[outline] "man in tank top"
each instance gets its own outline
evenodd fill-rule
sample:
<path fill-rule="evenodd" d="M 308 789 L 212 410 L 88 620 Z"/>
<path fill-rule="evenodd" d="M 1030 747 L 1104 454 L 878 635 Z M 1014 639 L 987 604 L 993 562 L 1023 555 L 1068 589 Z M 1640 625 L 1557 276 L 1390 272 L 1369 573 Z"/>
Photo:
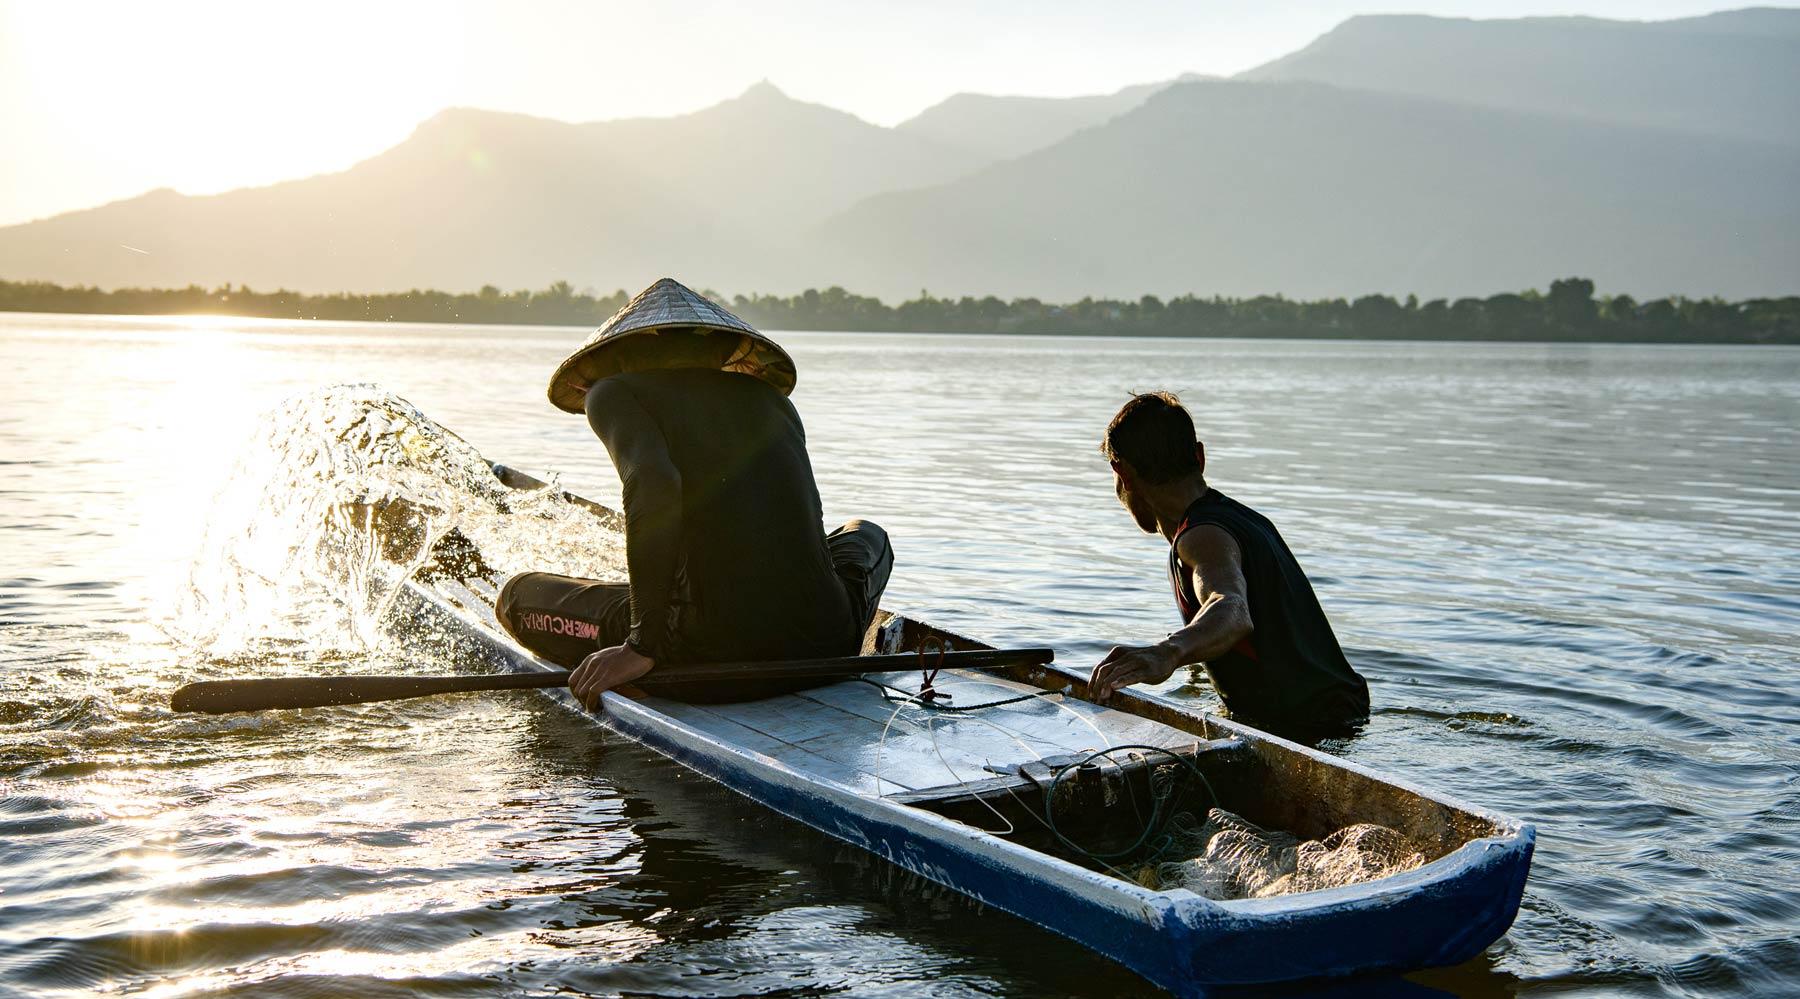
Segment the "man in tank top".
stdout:
<path fill-rule="evenodd" d="M 1121 408 L 1107 429 L 1100 450 L 1111 462 L 1118 498 L 1145 532 L 1161 534 L 1170 544 L 1169 578 L 1183 626 L 1156 644 L 1114 647 L 1095 668 L 1090 682 L 1099 701 L 1127 685 L 1165 681 L 1182 665 L 1203 664 L 1230 717 L 1280 735 L 1309 741 L 1350 732 L 1368 718 L 1369 702 L 1365 681 L 1349 665 L 1306 576 L 1271 521 L 1207 485 L 1204 452 L 1188 413 L 1172 393 L 1137 394 Z"/>

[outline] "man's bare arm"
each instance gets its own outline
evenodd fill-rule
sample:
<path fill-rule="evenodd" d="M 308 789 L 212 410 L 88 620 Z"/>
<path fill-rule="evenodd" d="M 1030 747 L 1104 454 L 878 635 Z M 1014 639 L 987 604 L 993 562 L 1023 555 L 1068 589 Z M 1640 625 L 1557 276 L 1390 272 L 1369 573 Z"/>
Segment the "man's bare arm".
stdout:
<path fill-rule="evenodd" d="M 1254 625 L 1250 612 L 1239 547 L 1231 534 L 1218 526 L 1202 525 L 1186 532 L 1178 539 L 1177 552 L 1183 563 L 1191 569 L 1200 607 L 1186 626 L 1170 635 L 1167 641 L 1174 646 L 1180 666 L 1204 662 L 1220 656 L 1253 633 Z"/>
<path fill-rule="evenodd" d="M 1207 661 L 1221 655 L 1254 632 L 1254 624 L 1250 612 L 1238 545 L 1229 533 L 1214 525 L 1201 525 L 1182 534 L 1177 541 L 1177 555 L 1191 571 L 1200 606 L 1187 625 L 1153 646 L 1113 648 L 1094 670 L 1089 684 L 1096 700 L 1103 701 L 1120 688 L 1137 683 L 1165 681 L 1178 667 Z"/>

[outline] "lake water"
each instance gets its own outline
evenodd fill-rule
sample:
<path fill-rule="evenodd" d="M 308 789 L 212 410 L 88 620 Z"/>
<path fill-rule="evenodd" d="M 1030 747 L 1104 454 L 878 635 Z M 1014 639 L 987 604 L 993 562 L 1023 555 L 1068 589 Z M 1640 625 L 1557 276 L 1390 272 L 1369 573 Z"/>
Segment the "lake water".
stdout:
<path fill-rule="evenodd" d="M 1540 845 L 1521 914 L 1509 935 L 1468 965 L 1409 976 L 1414 984 L 1462 995 L 1750 995 L 1792 991 L 1800 971 L 1800 349 L 786 334 L 828 519 L 874 518 L 893 534 L 899 561 L 886 605 L 997 643 L 1054 645 L 1066 663 L 1089 663 L 1116 641 L 1157 637 L 1175 626 L 1159 540 L 1138 534 L 1116 502 L 1096 441 L 1129 390 L 1172 388 L 1195 410 L 1216 486 L 1272 516 L 1300 556 L 1375 704 L 1371 724 L 1334 752 L 1539 824 Z M 586 424 L 544 402 L 546 376 L 584 331 L 0 315 L 0 992 L 36 995 L 978 995 L 1137 994 L 1148 987 L 1095 955 L 867 859 L 525 694 L 477 695 L 295 713 L 196 719 L 166 710 L 169 690 L 194 676 L 443 668 L 393 651 L 276 633 L 250 652 L 199 652 L 171 638 L 202 529 L 244 443 L 281 399 L 338 382 L 374 382 L 408 399 L 497 461 L 560 472 L 565 486 L 612 503 L 619 487 Z M 1210 704 L 1209 689 L 1179 673 L 1168 689 Z"/>

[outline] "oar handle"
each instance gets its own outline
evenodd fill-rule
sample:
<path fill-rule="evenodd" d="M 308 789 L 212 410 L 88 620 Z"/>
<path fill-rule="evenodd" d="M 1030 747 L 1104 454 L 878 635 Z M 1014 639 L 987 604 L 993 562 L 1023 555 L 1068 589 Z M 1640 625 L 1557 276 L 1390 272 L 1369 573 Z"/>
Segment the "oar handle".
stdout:
<path fill-rule="evenodd" d="M 171 698 L 171 708 L 184 712 L 222 713 L 364 703 L 459 692 L 567 686 L 569 670 L 494 674 L 421 676 L 371 675 L 285 677 L 200 681 L 181 686 Z M 921 655 L 911 653 L 798 660 L 700 664 L 669 664 L 660 666 L 638 683 L 653 691 L 664 686 L 700 684 L 726 687 L 747 681 L 843 679 L 867 673 L 892 672 L 920 667 L 991 669 L 1040 665 L 1052 662 L 1055 652 L 1046 648 L 1003 650 L 979 650 Z"/>
<path fill-rule="evenodd" d="M 316 676 L 199 681 L 177 688 L 171 699 L 171 708 L 181 712 L 223 713 L 352 704 L 469 691 L 520 689 L 567 686 L 569 671 L 543 671 L 485 675 L 409 676 L 384 675 Z"/>

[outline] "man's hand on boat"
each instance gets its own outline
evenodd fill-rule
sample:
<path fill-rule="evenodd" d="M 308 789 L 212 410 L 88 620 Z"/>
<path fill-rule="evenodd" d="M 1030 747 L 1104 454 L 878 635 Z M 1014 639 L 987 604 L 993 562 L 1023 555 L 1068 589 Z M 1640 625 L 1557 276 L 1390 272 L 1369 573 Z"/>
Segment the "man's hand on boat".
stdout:
<path fill-rule="evenodd" d="M 1206 525 L 1179 532 L 1172 542 L 1181 564 L 1191 575 L 1192 596 L 1199 608 L 1182 607 L 1191 617 L 1188 624 L 1160 642 L 1145 646 L 1115 646 L 1094 670 L 1089 683 L 1095 700 L 1103 704 L 1118 688 L 1140 683 L 1159 683 L 1169 678 L 1179 666 L 1208 662 L 1231 651 L 1248 648 L 1255 626 L 1251 617 L 1238 547 L 1230 535 L 1216 526 Z"/>
<path fill-rule="evenodd" d="M 1168 643 L 1160 643 L 1141 647 L 1114 646 L 1093 670 L 1090 680 L 1090 692 L 1096 702 L 1103 703 L 1118 689 L 1137 683 L 1159 683 L 1168 679 L 1183 662 L 1179 650 Z"/>
<path fill-rule="evenodd" d="M 628 645 L 620 644 L 589 654 L 571 674 L 569 685 L 572 693 L 591 711 L 597 706 L 603 693 L 618 686 L 633 682 L 650 672 L 655 666 L 654 659 L 641 654 Z"/>

